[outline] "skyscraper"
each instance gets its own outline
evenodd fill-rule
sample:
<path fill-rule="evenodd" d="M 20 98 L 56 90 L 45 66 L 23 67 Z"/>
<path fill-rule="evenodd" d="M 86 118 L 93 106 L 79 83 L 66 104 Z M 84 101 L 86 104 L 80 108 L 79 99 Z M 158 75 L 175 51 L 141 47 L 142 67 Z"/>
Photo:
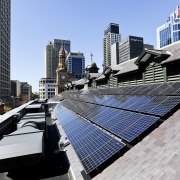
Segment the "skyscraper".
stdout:
<path fill-rule="evenodd" d="M 58 66 L 59 58 L 59 52 L 62 45 L 63 45 L 63 46 L 65 50 L 66 56 L 70 51 L 70 40 L 66 40 L 54 39 L 54 41 L 53 42 L 49 42 L 45 49 L 45 77 L 48 78 L 52 78 L 56 77 L 56 70 Z"/>
<path fill-rule="evenodd" d="M 104 57 L 103 64 L 104 68 L 106 66 L 111 66 L 111 46 L 115 43 L 120 41 L 121 39 L 121 35 L 119 33 L 119 25 L 114 23 L 110 23 L 105 29 L 104 31 L 103 46 L 103 51 Z M 119 60 L 115 59 L 116 62 Z"/>
<path fill-rule="evenodd" d="M 156 33 L 157 31 L 157 49 L 158 49 L 165 46 L 180 40 L 180 9 L 178 5 L 176 9 L 173 13 L 172 12 L 168 18 L 167 22 L 162 25 L 161 26 L 157 28 Z"/>
<path fill-rule="evenodd" d="M 85 58 L 83 54 L 84 53 L 76 52 L 70 52 L 67 57 L 66 61 L 67 71 L 70 73 L 74 73 L 76 78 L 76 79 L 80 79 L 84 77 L 85 73 Z"/>
<path fill-rule="evenodd" d="M 144 48 L 143 43 L 143 38 L 141 37 L 131 36 L 129 36 L 123 40 L 119 43 L 119 63 L 121 63 L 127 61 L 140 55 L 141 51 L 142 52 Z"/>
<path fill-rule="evenodd" d="M 0 40 L 0 62 L 0 99 L 4 100 L 2 101 L 9 99 L 10 97 L 10 57 L 10 22 L 11 16 L 10 18 L 11 12 L 11 1 L 9 0 L 0 0 Z"/>

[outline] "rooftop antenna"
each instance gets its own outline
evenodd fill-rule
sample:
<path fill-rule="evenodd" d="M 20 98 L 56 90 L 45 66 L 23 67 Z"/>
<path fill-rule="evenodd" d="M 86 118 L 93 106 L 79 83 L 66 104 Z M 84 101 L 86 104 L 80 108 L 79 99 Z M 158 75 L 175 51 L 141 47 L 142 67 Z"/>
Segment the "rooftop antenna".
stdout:
<path fill-rule="evenodd" d="M 91 51 L 90 57 L 91 55 L 91 62 L 93 62 L 93 58 L 92 60 L 93 55 Z"/>

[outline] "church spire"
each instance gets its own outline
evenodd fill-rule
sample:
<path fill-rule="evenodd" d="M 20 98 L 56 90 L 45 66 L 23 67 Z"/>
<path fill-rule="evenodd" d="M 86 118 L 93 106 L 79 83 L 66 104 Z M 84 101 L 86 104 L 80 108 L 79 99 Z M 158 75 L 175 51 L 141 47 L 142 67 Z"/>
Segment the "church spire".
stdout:
<path fill-rule="evenodd" d="M 59 60 L 58 69 L 66 69 L 65 60 L 66 56 L 64 46 L 62 45 L 59 52 Z"/>

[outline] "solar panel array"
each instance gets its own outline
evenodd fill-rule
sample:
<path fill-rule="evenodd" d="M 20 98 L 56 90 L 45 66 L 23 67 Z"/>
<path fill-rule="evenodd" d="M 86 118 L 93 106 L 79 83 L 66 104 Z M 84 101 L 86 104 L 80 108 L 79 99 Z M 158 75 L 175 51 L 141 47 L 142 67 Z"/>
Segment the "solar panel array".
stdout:
<path fill-rule="evenodd" d="M 166 83 L 147 85 L 122 87 L 120 88 L 114 88 L 89 90 L 70 92 L 63 92 L 62 95 L 64 99 L 56 112 L 56 114 L 78 156 L 85 169 L 86 173 L 90 173 L 119 151 L 126 145 L 121 142 L 131 144 L 140 137 L 146 132 L 160 120 L 167 117 L 170 113 L 172 111 L 180 105 L 180 82 L 176 82 L 174 83 Z M 120 140 L 118 141 L 107 133 L 110 133 Z"/>
<path fill-rule="evenodd" d="M 107 160 L 117 153 L 121 151 L 125 146 L 125 144 L 117 140 L 113 137 L 98 128 L 72 112 L 60 105 L 56 109 L 56 115 L 68 138 L 70 141 L 82 164 L 87 174 L 91 172 L 97 168 Z"/>
<path fill-rule="evenodd" d="M 180 100 L 180 96 L 154 96 L 156 95 L 152 96 L 146 95 L 148 96 L 134 95 L 96 95 L 79 95 L 79 96 L 72 94 L 73 95 L 69 95 L 68 99 L 75 100 L 77 101 L 90 103 L 102 105 L 121 109 L 133 111 L 146 114 L 159 116 L 163 117 L 167 115 L 171 110 L 179 104 Z M 79 108 L 78 106 L 77 111 Z"/>
<path fill-rule="evenodd" d="M 86 103 L 79 102 L 72 100 L 64 100 L 62 104 L 73 111 L 74 111 L 86 119 L 106 130 L 123 139 L 130 143 L 139 136 L 152 125 L 159 120 L 159 117 L 152 116 L 134 112 L 130 112 L 125 110 L 116 109 L 108 107 L 98 105 L 94 105 Z M 79 104 L 83 105 L 84 111 L 79 105 Z M 140 123 L 141 121 L 141 125 L 139 125 Z"/>

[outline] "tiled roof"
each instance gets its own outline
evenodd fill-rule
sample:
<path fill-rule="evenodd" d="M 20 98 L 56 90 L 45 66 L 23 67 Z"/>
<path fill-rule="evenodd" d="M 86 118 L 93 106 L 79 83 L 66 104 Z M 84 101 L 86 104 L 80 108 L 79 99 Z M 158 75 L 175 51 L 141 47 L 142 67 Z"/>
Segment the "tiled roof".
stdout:
<path fill-rule="evenodd" d="M 102 73 L 90 73 L 90 79 L 98 78 L 101 74 Z"/>
<path fill-rule="evenodd" d="M 165 60 L 160 63 L 162 64 L 178 60 L 180 60 L 180 41 L 177 42 L 170 45 L 157 50 L 151 49 L 153 50 L 146 50 L 150 53 L 153 53 L 159 55 L 166 56 L 170 56 Z M 138 68 L 138 67 L 135 63 L 138 58 L 139 60 L 139 57 L 137 57 L 135 58 L 130 60 L 117 65 L 113 67 L 112 68 L 113 71 L 119 71 L 114 75 L 118 75 L 133 71 L 137 70 Z M 149 57 L 148 55 L 147 58 Z"/>
<path fill-rule="evenodd" d="M 100 80 L 105 79 L 105 75 L 103 74 L 101 74 L 98 78 L 94 79 L 97 81 Z"/>
<path fill-rule="evenodd" d="M 125 179 L 131 180 L 140 179 L 145 180 L 156 179 L 161 180 L 159 179 L 165 180 L 163 179 L 170 180 L 175 180 L 179 179 L 180 175 L 180 168 L 179 164 L 180 160 L 180 121 L 178 121 L 180 114 L 180 110 L 175 113 L 167 120 L 160 126 L 130 150 L 120 158 L 117 160 L 102 172 L 93 179 L 98 180 L 104 179 L 110 180 L 108 179 L 120 180 L 127 180 Z"/>
<path fill-rule="evenodd" d="M 180 41 L 177 42 L 162 48 L 162 50 L 166 50 L 171 56 L 166 59 L 166 60 L 161 63 L 162 64 L 170 62 L 177 60 L 179 60 L 180 58 L 180 52 L 179 54 L 180 50 Z"/>
<path fill-rule="evenodd" d="M 119 70 L 119 72 L 114 75 L 118 75 L 133 71 L 138 70 L 138 66 L 133 63 L 135 62 L 137 58 L 133 58 L 135 59 L 132 59 L 123 63 L 120 64 L 115 67 L 112 68 L 117 70 L 118 68 Z"/>
<path fill-rule="evenodd" d="M 75 83 L 76 87 L 78 85 L 83 85 L 89 81 L 87 79 L 83 78 L 84 79 L 77 80 Z"/>

